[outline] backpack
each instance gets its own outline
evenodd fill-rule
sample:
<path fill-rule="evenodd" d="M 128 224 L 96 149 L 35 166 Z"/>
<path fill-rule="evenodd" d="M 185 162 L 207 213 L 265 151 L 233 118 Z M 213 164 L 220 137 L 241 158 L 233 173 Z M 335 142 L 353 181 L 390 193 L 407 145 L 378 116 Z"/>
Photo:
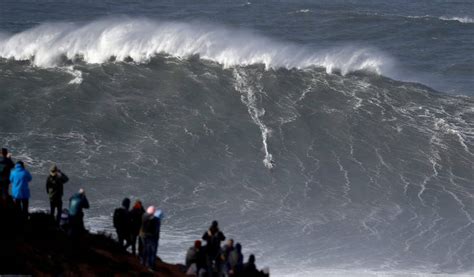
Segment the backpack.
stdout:
<path fill-rule="evenodd" d="M 60 223 L 60 227 L 64 230 L 66 230 L 69 223 L 69 213 L 68 209 L 63 209 L 61 212 Z"/>

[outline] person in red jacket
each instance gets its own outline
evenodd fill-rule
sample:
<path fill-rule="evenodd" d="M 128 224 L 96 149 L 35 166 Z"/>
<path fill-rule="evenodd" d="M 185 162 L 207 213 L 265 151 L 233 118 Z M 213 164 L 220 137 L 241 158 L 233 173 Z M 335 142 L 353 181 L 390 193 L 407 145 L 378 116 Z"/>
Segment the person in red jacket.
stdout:
<path fill-rule="evenodd" d="M 142 223 L 142 217 L 145 212 L 141 201 L 137 200 L 130 211 L 130 240 L 132 248 L 132 252 L 135 256 L 136 252 L 136 248 L 137 240 L 140 230 Z M 138 240 L 138 255 L 141 256 L 142 250 L 142 244 L 141 240 Z"/>

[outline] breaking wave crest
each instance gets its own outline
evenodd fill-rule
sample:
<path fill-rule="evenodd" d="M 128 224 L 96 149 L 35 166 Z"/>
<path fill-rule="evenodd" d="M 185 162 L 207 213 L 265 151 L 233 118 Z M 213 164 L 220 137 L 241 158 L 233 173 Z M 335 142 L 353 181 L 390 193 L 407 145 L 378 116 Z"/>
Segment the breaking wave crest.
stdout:
<path fill-rule="evenodd" d="M 108 18 L 81 24 L 75 23 L 45 23 L 38 26 L 10 36 L 0 36 L 0 57 L 17 60 L 29 60 L 35 65 L 41 67 L 59 67 L 64 60 L 82 60 L 87 63 L 103 63 L 111 60 L 120 61 L 132 60 L 138 63 L 145 63 L 158 54 L 163 54 L 178 58 L 184 58 L 195 56 L 221 64 L 225 67 L 244 66 L 255 64 L 263 64 L 267 68 L 293 68 L 324 67 L 328 73 L 340 71 L 343 75 L 354 71 L 363 70 L 386 75 L 391 65 L 391 59 L 371 48 L 350 46 L 316 51 L 300 45 L 282 42 L 246 31 L 216 26 L 199 22 L 184 23 L 180 22 L 166 22 L 140 18 Z"/>

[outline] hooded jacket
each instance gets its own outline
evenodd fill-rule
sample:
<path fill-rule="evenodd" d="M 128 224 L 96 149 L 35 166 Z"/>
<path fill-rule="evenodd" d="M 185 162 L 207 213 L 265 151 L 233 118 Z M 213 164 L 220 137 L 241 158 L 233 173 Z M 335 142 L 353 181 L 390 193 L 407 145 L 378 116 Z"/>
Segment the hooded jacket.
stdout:
<path fill-rule="evenodd" d="M 50 200 L 51 202 L 56 201 L 61 201 L 63 194 L 63 186 L 69 179 L 64 173 L 60 172 L 59 173 L 53 176 L 54 175 L 49 175 L 47 179 L 46 185 L 46 189 Z"/>
<path fill-rule="evenodd" d="M 142 217 L 142 225 L 140 231 L 140 237 L 147 238 L 159 239 L 160 231 L 160 220 L 152 214 L 145 213 Z"/>
<path fill-rule="evenodd" d="M 14 169 L 11 171 L 10 176 L 10 181 L 12 185 L 12 197 L 15 199 L 29 199 L 30 197 L 30 192 L 28 183 L 32 180 L 32 177 L 30 173 L 19 164 L 16 164 Z"/>
<path fill-rule="evenodd" d="M 216 257 L 218 254 L 220 250 L 220 246 L 221 242 L 225 240 L 224 234 L 219 230 L 218 226 L 213 224 L 209 229 L 202 237 L 203 240 L 206 241 L 207 253 L 209 256 Z"/>
<path fill-rule="evenodd" d="M 89 208 L 89 204 L 88 200 L 84 194 L 76 193 L 70 198 L 69 215 L 73 217 L 76 216 L 82 216 L 83 214 L 83 209 L 87 209 Z"/>
<path fill-rule="evenodd" d="M 128 234 L 131 226 L 130 213 L 128 210 L 130 205 L 130 200 L 126 197 L 122 202 L 122 207 L 118 208 L 114 210 L 113 220 L 113 224 L 115 228 L 116 228 L 118 233 L 124 233 Z"/>

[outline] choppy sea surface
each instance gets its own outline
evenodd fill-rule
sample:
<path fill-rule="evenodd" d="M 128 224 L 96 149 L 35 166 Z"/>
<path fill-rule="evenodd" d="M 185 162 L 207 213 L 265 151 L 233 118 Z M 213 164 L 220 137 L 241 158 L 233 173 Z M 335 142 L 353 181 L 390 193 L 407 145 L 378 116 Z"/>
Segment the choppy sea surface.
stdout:
<path fill-rule="evenodd" d="M 165 213 L 159 255 L 168 262 L 183 262 L 186 249 L 206 230 L 212 220 L 218 220 L 225 235 L 242 243 L 245 259 L 254 252 L 259 267 L 268 266 L 273 276 L 389 276 L 474 275 L 474 4 L 470 1 L 263 1 L 5 1 L 0 1 L 0 144 L 10 149 L 15 160 L 24 160 L 33 175 L 31 204 L 35 210 L 49 207 L 44 185 L 49 166 L 55 162 L 69 177 L 66 196 L 83 186 L 92 204 L 85 221 L 89 229 L 113 231 L 111 214 L 125 196 L 159 206 Z"/>

